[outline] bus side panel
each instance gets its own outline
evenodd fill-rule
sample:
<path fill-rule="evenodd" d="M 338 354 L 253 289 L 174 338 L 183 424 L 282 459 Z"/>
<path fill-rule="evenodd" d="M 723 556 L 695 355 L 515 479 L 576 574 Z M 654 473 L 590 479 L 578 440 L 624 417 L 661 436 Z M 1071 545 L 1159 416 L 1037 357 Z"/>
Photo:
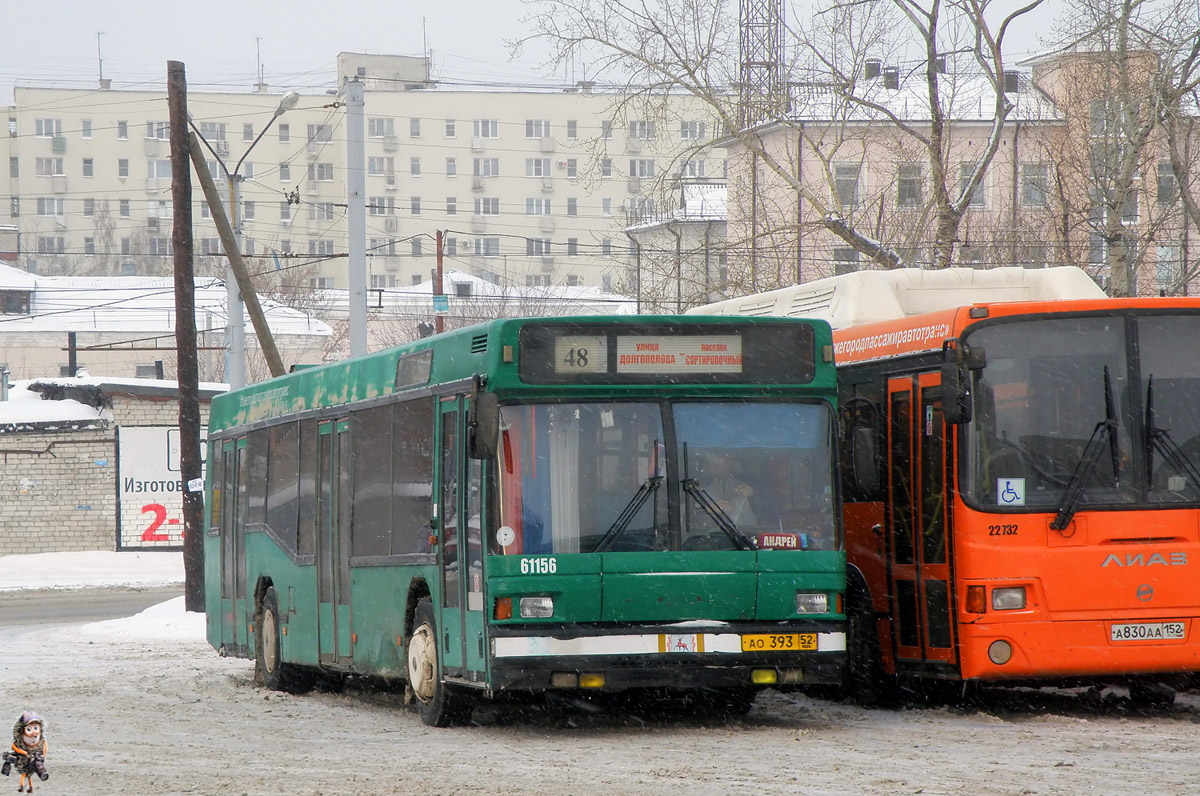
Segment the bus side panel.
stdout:
<path fill-rule="evenodd" d="M 316 600 L 316 569 L 314 565 L 297 565 L 268 533 L 257 532 L 246 534 L 246 556 L 248 595 L 245 615 L 238 620 L 254 624 L 257 607 L 254 598 L 258 591 L 258 585 L 265 579 L 271 583 L 277 595 L 281 626 L 280 645 L 282 657 L 285 662 L 315 666 L 318 661 Z M 257 633 L 249 633 L 250 656 L 255 654 L 257 643 Z"/>
<path fill-rule="evenodd" d="M 353 652 L 354 669 L 359 672 L 387 678 L 402 678 L 406 676 L 406 654 L 403 646 L 407 640 L 405 622 L 408 595 L 413 578 L 420 578 L 433 587 L 437 582 L 437 570 L 434 565 L 422 566 L 382 566 L 352 567 L 351 572 L 354 645 Z"/>
<path fill-rule="evenodd" d="M 225 624 L 233 617 L 224 617 L 221 607 L 222 600 L 221 589 L 221 539 L 218 534 L 206 534 L 203 541 L 206 626 L 206 637 L 209 644 L 216 650 L 221 650 Z"/>

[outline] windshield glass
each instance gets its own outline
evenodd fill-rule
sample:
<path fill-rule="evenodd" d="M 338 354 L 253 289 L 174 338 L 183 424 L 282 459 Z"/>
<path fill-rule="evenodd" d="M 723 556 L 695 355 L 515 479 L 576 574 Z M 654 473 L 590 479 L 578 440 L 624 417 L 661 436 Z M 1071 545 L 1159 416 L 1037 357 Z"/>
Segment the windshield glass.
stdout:
<path fill-rule="evenodd" d="M 1119 316 L 1061 318 L 995 325 L 979 329 L 970 336 L 970 345 L 986 350 L 987 366 L 975 376 L 975 420 L 970 424 L 969 493 L 979 504 L 1009 508 L 1030 507 L 1056 511 L 1064 504 L 1068 491 L 1081 487 L 1077 503 L 1123 503 L 1137 499 L 1130 456 L 1134 432 L 1130 408 L 1129 369 L 1126 356 L 1125 318 Z M 1111 413 L 1116 423 L 1104 426 Z"/>
<path fill-rule="evenodd" d="M 500 515 L 492 552 L 529 554 L 767 548 L 836 549 L 835 516 L 833 511 L 830 412 L 826 404 L 716 402 L 645 403 L 591 402 L 503 406 L 497 481 Z"/>
<path fill-rule="evenodd" d="M 1182 342 L 1200 335 L 1200 315 L 1132 315 L 1096 317 L 1069 317 L 989 325 L 969 334 L 970 345 L 986 350 L 986 366 L 975 374 L 974 419 L 968 426 L 966 492 L 977 506 L 1056 511 L 1068 506 L 1182 503 L 1200 501 L 1200 404 L 1195 398 L 1200 387 L 1200 362 Z M 1138 352 L 1138 361 L 1129 362 L 1128 351 Z"/>

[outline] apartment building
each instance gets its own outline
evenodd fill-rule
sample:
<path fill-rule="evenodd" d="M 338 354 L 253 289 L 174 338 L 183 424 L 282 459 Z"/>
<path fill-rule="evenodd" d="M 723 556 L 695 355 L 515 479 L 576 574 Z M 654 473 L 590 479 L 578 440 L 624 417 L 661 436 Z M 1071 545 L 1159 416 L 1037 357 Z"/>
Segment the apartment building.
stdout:
<path fill-rule="evenodd" d="M 699 104 L 684 96 L 651 105 L 586 83 L 539 88 L 451 87 L 433 81 L 423 58 L 342 53 L 338 59 L 338 80 L 361 80 L 365 90 L 366 249 L 369 287 L 383 290 L 426 282 L 436 268 L 437 232 L 442 231 L 444 265 L 504 286 L 593 286 L 618 291 L 630 285 L 631 246 L 624 227 L 659 211 L 678 174 L 723 175 L 723 153 L 709 149 L 716 128 Z M 163 275 L 171 269 L 172 202 L 166 90 L 73 89 L 17 86 L 8 115 L 8 217 L 0 220 L 19 232 L 19 254 L 8 261 L 28 271 L 46 275 Z M 243 93 L 189 92 L 188 107 L 193 125 L 210 147 L 206 158 L 228 211 L 230 189 L 220 162 L 239 179 L 242 249 L 254 268 L 289 290 L 347 287 L 347 134 L 345 94 L 302 94 L 295 106 L 280 113 L 283 91 L 250 91 Z M 197 273 L 217 275 L 224 271 L 222 247 L 199 185 L 193 182 L 193 231 Z"/>

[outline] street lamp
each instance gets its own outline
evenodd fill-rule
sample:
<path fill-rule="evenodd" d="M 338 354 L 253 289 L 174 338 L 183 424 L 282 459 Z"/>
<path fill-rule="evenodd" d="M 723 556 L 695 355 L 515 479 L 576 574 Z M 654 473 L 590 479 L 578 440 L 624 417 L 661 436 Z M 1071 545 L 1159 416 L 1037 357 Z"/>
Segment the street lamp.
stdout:
<path fill-rule="evenodd" d="M 245 331 L 242 299 L 232 265 L 227 263 L 225 280 L 227 288 L 227 314 L 225 368 L 226 380 L 232 390 L 245 385 Z M 192 127 L 219 164 L 226 177 L 229 188 L 230 219 L 239 253 L 242 246 L 242 218 L 240 210 L 240 185 L 244 178 L 240 173 L 240 169 L 246 158 L 276 120 L 288 110 L 293 109 L 301 98 L 297 92 L 288 92 L 281 99 L 272 116 L 240 158 L 231 172 L 220 156 L 192 123 Z"/>

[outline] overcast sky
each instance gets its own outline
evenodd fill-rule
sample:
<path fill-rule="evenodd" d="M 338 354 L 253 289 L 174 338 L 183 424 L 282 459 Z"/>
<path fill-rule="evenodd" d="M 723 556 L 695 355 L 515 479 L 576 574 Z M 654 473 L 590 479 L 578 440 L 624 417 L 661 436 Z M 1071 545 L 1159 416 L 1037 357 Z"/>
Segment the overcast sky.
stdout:
<path fill-rule="evenodd" d="M 522 0 L 444 0 L 434 3 L 388 0 L 352 0 L 344 4 L 303 0 L 280 2 L 217 0 L 188 4 L 166 0 L 3 0 L 0 21 L 0 104 L 10 104 L 15 83 L 94 88 L 102 72 L 117 88 L 164 87 L 167 60 L 183 61 L 190 89 L 201 90 L 248 90 L 256 81 L 260 51 L 265 80 L 277 91 L 333 88 L 337 54 L 343 51 L 419 56 L 427 46 L 433 55 L 434 75 L 442 80 L 532 83 L 544 78 L 544 52 L 529 50 L 517 61 L 511 61 L 506 43 L 528 31 L 522 20 L 529 12 Z M 1040 50 L 1039 34 L 1047 33 L 1054 15 L 1048 8 L 1010 37 L 1009 51 L 1018 57 Z M 792 16 L 815 0 L 786 3 Z M 1016 7 L 1023 0 L 998 0 L 996 6 Z M 554 75 L 574 81 L 584 75 Z"/>

